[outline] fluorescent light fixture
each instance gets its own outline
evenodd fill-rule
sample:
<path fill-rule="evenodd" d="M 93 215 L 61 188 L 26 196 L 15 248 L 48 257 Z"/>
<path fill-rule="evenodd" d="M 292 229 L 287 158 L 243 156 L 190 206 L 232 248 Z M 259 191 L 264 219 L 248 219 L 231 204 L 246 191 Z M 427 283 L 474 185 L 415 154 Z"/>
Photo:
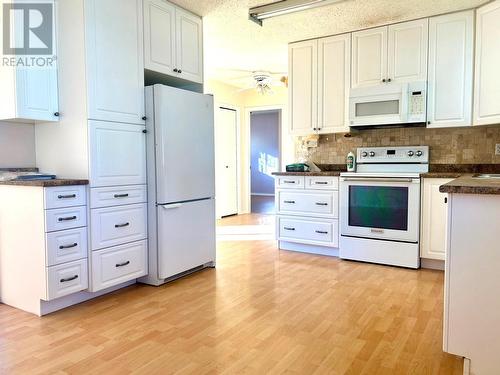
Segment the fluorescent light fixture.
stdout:
<path fill-rule="evenodd" d="M 272 3 L 252 8 L 249 9 L 249 18 L 262 26 L 262 20 L 273 17 L 314 8 L 341 2 L 346 0 L 283 0 Z"/>

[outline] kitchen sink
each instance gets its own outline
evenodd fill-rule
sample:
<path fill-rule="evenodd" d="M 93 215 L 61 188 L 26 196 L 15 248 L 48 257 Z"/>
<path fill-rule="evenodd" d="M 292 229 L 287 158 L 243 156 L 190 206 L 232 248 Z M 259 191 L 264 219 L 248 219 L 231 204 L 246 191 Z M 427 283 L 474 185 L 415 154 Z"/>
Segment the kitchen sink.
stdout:
<path fill-rule="evenodd" d="M 473 178 L 484 179 L 500 179 L 500 174 L 477 174 L 473 176 Z"/>

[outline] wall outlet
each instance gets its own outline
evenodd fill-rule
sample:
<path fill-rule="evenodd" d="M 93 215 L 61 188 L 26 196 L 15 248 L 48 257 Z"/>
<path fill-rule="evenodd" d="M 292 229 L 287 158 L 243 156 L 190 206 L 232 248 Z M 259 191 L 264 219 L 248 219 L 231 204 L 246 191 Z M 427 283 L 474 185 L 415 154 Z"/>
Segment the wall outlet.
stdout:
<path fill-rule="evenodd" d="M 495 151 L 495 155 L 500 155 L 500 144 L 496 144 Z"/>

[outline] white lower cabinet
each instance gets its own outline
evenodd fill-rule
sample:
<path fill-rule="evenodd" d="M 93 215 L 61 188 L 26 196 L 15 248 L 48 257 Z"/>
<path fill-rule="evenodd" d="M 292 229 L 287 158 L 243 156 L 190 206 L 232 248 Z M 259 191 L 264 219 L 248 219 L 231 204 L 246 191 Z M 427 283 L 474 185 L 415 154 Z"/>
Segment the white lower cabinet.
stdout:
<path fill-rule="evenodd" d="M 453 180 L 452 179 L 434 178 L 423 178 L 422 191 L 421 223 L 420 246 L 421 258 L 441 260 L 445 260 L 447 241 L 448 208 L 447 205 L 448 194 L 439 192 L 440 186 Z"/>
<path fill-rule="evenodd" d="M 49 267 L 47 271 L 47 297 L 44 299 L 48 301 L 74 293 L 88 288 L 88 271 L 87 258 L 80 260 Z"/>
<path fill-rule="evenodd" d="M 96 251 L 92 253 L 92 282 L 93 290 L 97 291 L 131 280 L 147 275 L 147 241 L 145 240 Z"/>
<path fill-rule="evenodd" d="M 324 254 L 335 255 L 332 251 L 337 249 L 339 245 L 339 203 L 338 188 L 339 184 L 338 177 L 330 176 L 285 176 L 276 176 L 275 183 L 275 200 L 277 217 L 276 226 L 276 234 L 280 248 Z M 287 180 L 291 183 L 286 184 Z"/>

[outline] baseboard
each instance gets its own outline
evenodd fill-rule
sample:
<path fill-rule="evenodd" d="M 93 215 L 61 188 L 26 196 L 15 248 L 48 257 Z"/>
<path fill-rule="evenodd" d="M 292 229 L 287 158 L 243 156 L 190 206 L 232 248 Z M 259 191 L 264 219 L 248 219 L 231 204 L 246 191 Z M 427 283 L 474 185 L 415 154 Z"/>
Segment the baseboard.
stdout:
<path fill-rule="evenodd" d="M 445 267 L 445 263 L 443 260 L 429 259 L 425 258 L 421 258 L 420 265 L 421 263 L 421 268 L 444 271 Z"/>
<path fill-rule="evenodd" d="M 285 241 L 278 241 L 278 246 L 280 250 L 286 250 L 306 253 L 313 254 L 321 255 L 339 257 L 339 249 L 337 248 L 328 247 L 296 243 Z"/>

